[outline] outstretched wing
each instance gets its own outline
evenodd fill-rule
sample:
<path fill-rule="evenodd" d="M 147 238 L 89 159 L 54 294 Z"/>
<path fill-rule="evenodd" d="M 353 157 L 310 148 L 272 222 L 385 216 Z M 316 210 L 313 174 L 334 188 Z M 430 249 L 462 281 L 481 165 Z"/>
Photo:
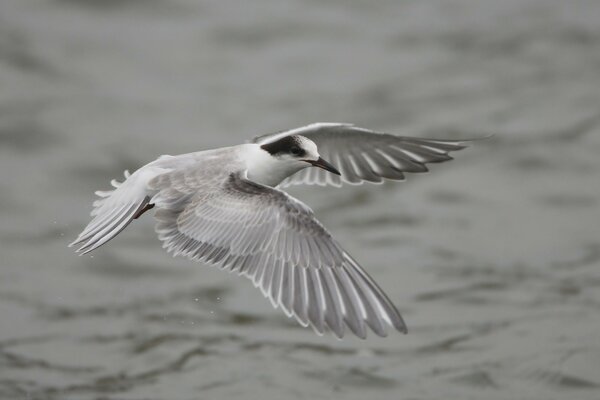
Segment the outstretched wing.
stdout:
<path fill-rule="evenodd" d="M 245 173 L 232 174 L 224 180 L 208 180 L 196 169 L 189 168 L 158 176 L 149 183 L 150 188 L 159 192 L 151 199 L 158 209 L 156 230 L 166 249 L 174 255 L 183 255 L 195 260 L 216 264 L 223 269 L 236 272 L 251 279 L 275 307 L 281 307 L 288 316 L 293 316 L 304 326 L 311 325 L 318 334 L 330 329 L 337 337 L 343 337 L 345 325 L 357 336 L 365 338 L 367 326 L 380 336 L 386 336 L 386 326 L 390 325 L 400 331 L 406 332 L 406 327 L 399 313 L 385 294 L 367 274 L 339 245 L 318 221 L 307 206 L 283 192 L 248 180 Z"/>
<path fill-rule="evenodd" d="M 406 172 L 423 172 L 428 171 L 426 164 L 444 162 L 452 159 L 448 152 L 460 150 L 466 147 L 466 141 L 427 139 L 397 136 L 373 131 L 347 124 L 337 123 L 317 123 L 271 135 L 267 135 L 255 138 L 254 141 L 258 143 L 293 134 L 305 136 L 315 142 L 321 156 L 332 164 L 341 172 L 341 177 L 317 168 L 307 168 L 293 175 L 282 182 L 282 187 L 299 184 L 309 184 L 342 186 L 342 183 L 359 184 L 364 182 L 381 183 L 384 179 L 397 180 L 404 180 Z"/>

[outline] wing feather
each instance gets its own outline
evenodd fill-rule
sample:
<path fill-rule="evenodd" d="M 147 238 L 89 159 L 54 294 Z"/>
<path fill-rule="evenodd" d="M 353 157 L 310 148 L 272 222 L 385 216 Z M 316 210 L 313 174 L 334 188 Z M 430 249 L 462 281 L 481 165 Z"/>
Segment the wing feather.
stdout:
<path fill-rule="evenodd" d="M 280 184 L 284 187 L 291 185 L 307 184 L 339 186 L 343 183 L 360 184 L 364 182 L 381 183 L 386 179 L 393 180 L 405 180 L 405 172 L 424 172 L 429 171 L 425 164 L 445 162 L 453 159 L 448 153 L 464 149 L 471 140 L 450 140 L 428 139 L 398 136 L 369 130 L 348 124 L 336 123 L 317 123 L 287 131 L 255 138 L 255 142 L 260 143 L 281 138 L 287 135 L 302 135 L 315 142 L 322 157 L 334 165 L 341 173 L 341 177 L 316 168 L 307 168 L 289 177 Z"/>
<path fill-rule="evenodd" d="M 307 206 L 282 191 L 246 180 L 245 173 L 232 174 L 219 183 L 213 180 L 205 181 L 189 176 L 198 172 L 191 168 L 187 170 L 164 174 L 149 182 L 148 187 L 158 193 L 151 199 L 158 209 L 156 230 L 166 249 L 171 253 L 214 264 L 226 270 L 233 271 L 250 279 L 272 303 L 304 326 L 310 326 L 319 334 L 329 331 L 342 338 L 346 327 L 357 336 L 365 338 L 369 327 L 378 335 L 385 336 L 388 325 L 405 332 L 406 328 L 400 315 L 382 290 L 372 282 L 366 273 L 340 246 L 317 220 Z"/>

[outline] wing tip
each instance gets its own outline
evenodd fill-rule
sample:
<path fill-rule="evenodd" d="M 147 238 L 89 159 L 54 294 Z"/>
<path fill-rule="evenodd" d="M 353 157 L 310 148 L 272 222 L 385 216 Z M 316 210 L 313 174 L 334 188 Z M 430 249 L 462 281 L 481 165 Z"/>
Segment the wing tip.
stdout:
<path fill-rule="evenodd" d="M 400 332 L 405 335 L 408 334 L 408 330 L 407 326 L 402 319 L 401 324 L 402 325 L 398 326 L 394 325 L 394 328 Z"/>

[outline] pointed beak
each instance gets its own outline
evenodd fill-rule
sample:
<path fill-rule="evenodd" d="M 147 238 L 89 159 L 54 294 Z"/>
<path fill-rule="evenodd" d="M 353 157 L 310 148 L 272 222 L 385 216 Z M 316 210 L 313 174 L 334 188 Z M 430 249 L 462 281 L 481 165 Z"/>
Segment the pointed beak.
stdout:
<path fill-rule="evenodd" d="M 304 160 L 307 162 L 316 167 L 318 167 L 330 172 L 331 172 L 337 175 L 341 175 L 341 173 L 331 164 L 322 158 L 320 156 L 319 159 L 315 161 L 313 160 Z"/>

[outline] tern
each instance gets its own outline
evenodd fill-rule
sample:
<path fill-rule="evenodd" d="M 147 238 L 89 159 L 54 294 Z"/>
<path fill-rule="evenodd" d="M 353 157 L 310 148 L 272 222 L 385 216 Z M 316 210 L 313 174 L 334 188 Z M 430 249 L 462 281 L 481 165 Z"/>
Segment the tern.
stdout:
<path fill-rule="evenodd" d="M 406 174 L 429 171 L 426 164 L 452 160 L 448 153 L 466 148 L 469 141 L 427 139 L 399 136 L 373 131 L 343 123 L 315 123 L 295 129 L 259 136 L 245 144 L 173 156 L 164 155 L 140 168 L 131 175 L 126 170 L 124 182 L 110 181 L 115 190 L 95 192 L 100 198 L 93 203 L 92 220 L 70 246 L 80 245 L 77 252 L 84 254 L 96 249 L 110 240 L 149 209 L 156 208 L 156 231 L 165 249 L 172 254 L 211 264 L 249 278 L 271 303 L 304 326 L 310 326 L 319 334 L 330 332 L 341 339 L 347 329 L 360 338 L 365 338 L 369 327 L 378 336 L 386 336 L 390 327 L 406 334 L 406 325 L 398 310 L 384 292 L 317 219 L 309 207 L 280 189 L 297 184 L 339 186 L 343 184 L 380 183 L 386 180 L 402 181 Z"/>

